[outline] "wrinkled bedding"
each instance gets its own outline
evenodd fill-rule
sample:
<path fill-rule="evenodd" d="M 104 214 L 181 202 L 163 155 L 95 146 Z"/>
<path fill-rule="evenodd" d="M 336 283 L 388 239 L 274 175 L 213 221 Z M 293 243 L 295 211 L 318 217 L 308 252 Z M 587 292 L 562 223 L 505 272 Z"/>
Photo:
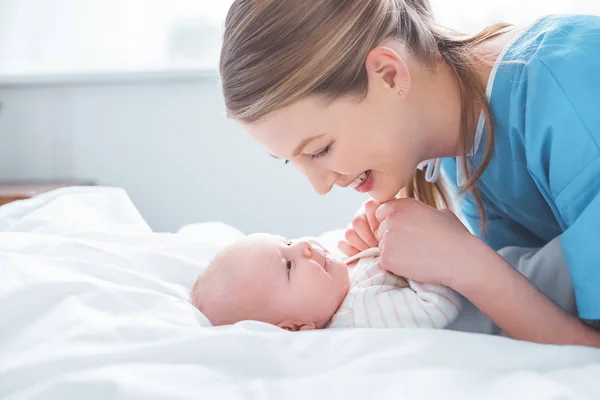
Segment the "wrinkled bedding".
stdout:
<path fill-rule="evenodd" d="M 326 399 L 600 399 L 600 351 L 581 347 L 562 347 L 532 344 L 494 336 L 439 330 L 344 330 L 291 333 L 261 323 L 245 322 L 232 326 L 215 328 L 188 302 L 188 294 L 196 276 L 217 251 L 243 234 L 219 222 L 191 225 L 174 234 L 153 233 L 125 192 L 119 188 L 64 188 L 32 199 L 0 206 L 0 399 Z M 334 236 L 326 233 L 321 239 L 332 244 Z"/>

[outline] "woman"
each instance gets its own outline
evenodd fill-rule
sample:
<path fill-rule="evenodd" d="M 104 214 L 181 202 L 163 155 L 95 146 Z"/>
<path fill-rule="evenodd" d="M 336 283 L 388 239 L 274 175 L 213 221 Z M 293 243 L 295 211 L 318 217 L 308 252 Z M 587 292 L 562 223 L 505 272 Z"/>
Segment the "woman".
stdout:
<path fill-rule="evenodd" d="M 236 0 L 228 13 L 221 59 L 221 75 L 227 110 L 272 156 L 289 162 L 305 174 L 318 194 L 327 194 L 334 184 L 368 193 L 374 199 L 354 221 L 341 248 L 348 254 L 379 243 L 384 267 L 406 278 L 449 286 L 464 295 L 513 338 L 546 343 L 600 346 L 600 333 L 581 321 L 565 314 L 511 267 L 494 251 L 505 246 L 541 247 L 559 235 L 572 278 L 581 319 L 600 320 L 600 116 L 597 112 L 600 90 L 600 18 L 588 16 L 546 17 L 525 28 L 497 24 L 471 37 L 454 33 L 435 25 L 428 0 L 277 0 Z M 476 234 L 470 234 L 452 213 L 445 211 L 450 195 L 438 180 L 442 166 L 454 189 L 463 194 L 462 211 Z"/>

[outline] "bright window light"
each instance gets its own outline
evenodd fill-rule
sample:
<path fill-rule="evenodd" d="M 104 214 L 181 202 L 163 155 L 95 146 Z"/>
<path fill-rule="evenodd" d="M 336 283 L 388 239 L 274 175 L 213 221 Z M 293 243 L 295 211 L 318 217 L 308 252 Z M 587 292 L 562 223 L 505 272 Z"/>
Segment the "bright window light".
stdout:
<path fill-rule="evenodd" d="M 222 22 L 232 0 L 0 0 L 0 75 L 18 75 L 123 72 L 190 69 L 215 69 L 218 62 Z M 600 13 L 600 0 L 431 0 L 437 17 L 442 24 L 462 31 L 473 32 L 492 22 L 503 21 L 519 23 L 528 22 L 543 14 L 554 13 Z"/>

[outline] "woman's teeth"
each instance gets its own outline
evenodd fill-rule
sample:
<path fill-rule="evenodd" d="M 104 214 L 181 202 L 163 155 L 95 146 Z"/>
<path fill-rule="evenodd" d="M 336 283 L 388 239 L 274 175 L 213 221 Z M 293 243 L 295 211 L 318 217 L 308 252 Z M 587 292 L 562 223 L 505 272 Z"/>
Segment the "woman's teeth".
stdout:
<path fill-rule="evenodd" d="M 350 184 L 351 187 L 354 188 L 358 187 L 358 186 L 366 180 L 367 176 L 367 172 L 363 172 L 357 179 Z"/>

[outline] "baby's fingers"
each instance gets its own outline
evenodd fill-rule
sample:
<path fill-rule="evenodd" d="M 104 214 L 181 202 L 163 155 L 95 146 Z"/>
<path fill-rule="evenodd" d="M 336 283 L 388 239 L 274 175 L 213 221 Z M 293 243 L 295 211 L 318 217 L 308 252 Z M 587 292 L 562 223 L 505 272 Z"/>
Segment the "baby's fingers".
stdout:
<path fill-rule="evenodd" d="M 346 231 L 345 236 L 345 240 L 352 246 L 360 251 L 363 251 L 371 247 L 370 245 L 365 242 L 357 232 L 354 228 L 350 228 Z"/>
<path fill-rule="evenodd" d="M 365 206 L 365 215 L 369 224 L 371 232 L 375 233 L 378 229 L 380 223 L 376 216 L 376 212 L 381 203 L 380 203 L 372 199 L 365 203 L 364 208 Z"/>
<path fill-rule="evenodd" d="M 339 250 L 346 255 L 346 256 L 351 257 L 359 253 L 360 251 L 354 247 L 350 245 L 347 241 L 339 241 L 338 246 Z"/>
<path fill-rule="evenodd" d="M 374 232 L 366 218 L 364 216 L 360 217 L 356 217 L 353 221 L 352 226 L 353 229 L 361 240 L 368 248 L 377 247 L 378 241 L 375 236 Z M 354 245 L 358 248 L 359 246 Z"/>

